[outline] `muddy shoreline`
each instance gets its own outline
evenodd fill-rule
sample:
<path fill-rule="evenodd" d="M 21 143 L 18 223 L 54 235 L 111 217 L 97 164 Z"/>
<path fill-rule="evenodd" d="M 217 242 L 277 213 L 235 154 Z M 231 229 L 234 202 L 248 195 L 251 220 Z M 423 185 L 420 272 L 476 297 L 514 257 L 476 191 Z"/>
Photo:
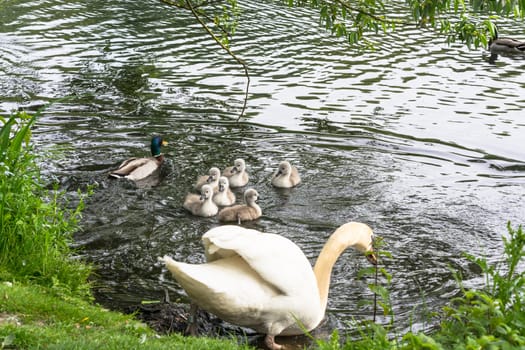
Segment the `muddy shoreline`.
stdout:
<path fill-rule="evenodd" d="M 188 323 L 189 311 L 189 305 L 182 303 L 160 302 L 159 303 L 141 304 L 127 307 L 122 311 L 129 314 L 134 314 L 136 318 L 145 323 L 160 334 L 164 334 L 179 333 L 185 335 L 185 331 Z M 197 313 L 197 336 L 236 338 L 240 344 L 248 344 L 260 349 L 265 349 L 264 342 L 265 335 L 258 333 L 253 330 L 233 325 L 223 321 L 211 314 L 200 309 Z M 307 348 L 314 343 L 308 336 L 299 336 L 277 337 L 279 344 L 286 344 L 288 349 L 302 349 Z M 312 336 L 328 339 L 331 331 L 327 332 L 326 321 L 316 331 L 312 332 Z"/>

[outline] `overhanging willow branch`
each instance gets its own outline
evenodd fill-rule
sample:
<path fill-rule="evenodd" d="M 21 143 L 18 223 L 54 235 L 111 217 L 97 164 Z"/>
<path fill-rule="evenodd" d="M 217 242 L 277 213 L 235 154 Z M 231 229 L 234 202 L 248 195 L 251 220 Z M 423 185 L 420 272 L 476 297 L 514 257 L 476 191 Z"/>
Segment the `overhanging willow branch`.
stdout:
<path fill-rule="evenodd" d="M 343 0 L 335 0 L 335 4 L 336 3 L 350 11 L 361 13 L 361 14 L 371 18 L 378 22 L 382 22 L 383 23 L 392 25 L 393 24 L 398 24 L 398 22 L 391 20 L 386 19 L 383 17 L 375 15 L 371 13 L 358 8 L 356 8 L 352 6 L 345 1 Z"/>

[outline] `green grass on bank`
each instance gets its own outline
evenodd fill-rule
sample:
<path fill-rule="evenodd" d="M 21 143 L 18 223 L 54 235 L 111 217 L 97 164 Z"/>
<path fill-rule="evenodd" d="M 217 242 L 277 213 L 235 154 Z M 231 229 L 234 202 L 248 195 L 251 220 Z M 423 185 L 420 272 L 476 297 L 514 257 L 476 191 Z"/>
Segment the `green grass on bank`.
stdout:
<path fill-rule="evenodd" d="M 91 267 L 80 261 L 71 258 L 73 252 L 70 248 L 73 233 L 78 229 L 83 205 L 82 197 L 74 209 L 67 209 L 67 200 L 64 194 L 55 189 L 51 191 L 46 188 L 30 144 L 31 128 L 37 116 L 31 117 L 23 112 L 19 112 L 5 120 L 0 118 L 2 125 L 0 131 L 0 279 L 10 279 L 23 280 L 77 294 L 89 295 L 89 287 L 86 281 L 91 272 Z"/>
<path fill-rule="evenodd" d="M 132 316 L 106 310 L 80 298 L 59 296 L 48 288 L 36 285 L 27 285 L 16 283 L 0 282 L 0 349 L 122 349 L 229 349 L 236 348 L 248 350 L 248 346 L 238 346 L 236 340 L 185 337 L 177 334 L 166 336 L 159 336 L 152 330 L 144 324 L 136 320 Z"/>

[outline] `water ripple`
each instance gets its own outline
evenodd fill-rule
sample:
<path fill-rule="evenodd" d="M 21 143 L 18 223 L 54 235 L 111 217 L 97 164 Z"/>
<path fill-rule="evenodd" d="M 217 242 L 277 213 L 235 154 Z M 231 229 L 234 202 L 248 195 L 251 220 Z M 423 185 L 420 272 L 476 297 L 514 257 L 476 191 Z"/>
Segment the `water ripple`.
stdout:
<path fill-rule="evenodd" d="M 197 176 L 214 165 L 225 166 L 238 156 L 247 159 L 252 185 L 261 193 L 262 219 L 247 226 L 281 234 L 296 241 L 313 263 L 327 236 L 340 223 L 353 219 L 367 222 L 385 239 L 394 258 L 384 262 L 396 280 L 390 290 L 400 326 L 427 329 L 426 319 L 412 320 L 412 310 L 437 309 L 458 292 L 448 267 L 458 268 L 476 287 L 478 272 L 461 259 L 461 252 L 487 254 L 492 260 L 501 255 L 501 234 L 507 221 L 523 221 L 525 158 L 521 145 L 525 129 L 521 111 L 524 104 L 523 59 L 502 57 L 492 66 L 483 50 L 469 51 L 461 45 L 446 46 L 432 33 L 406 27 L 392 34 L 375 36 L 376 52 L 360 52 L 317 27 L 318 14 L 310 9 L 291 9 L 277 4 L 251 1 L 243 3 L 243 18 L 231 48 L 248 63 L 251 81 L 246 117 L 235 123 L 242 105 L 246 80 L 242 69 L 216 46 L 187 13 L 160 4 L 123 1 L 74 1 L 42 0 L 30 2 L 12 1 L 0 9 L 4 21 L 0 34 L 0 109 L 3 115 L 19 107 L 33 113 L 43 105 L 68 95 L 69 99 L 53 103 L 40 117 L 34 131 L 37 150 L 46 156 L 43 172 L 74 196 L 77 188 L 99 184 L 85 209 L 84 230 L 76 235 L 76 243 L 100 269 L 100 297 L 126 304 L 158 296 L 162 284 L 180 296 L 181 290 L 172 280 L 163 279 L 153 257 L 167 253 L 185 261 L 204 261 L 199 236 L 218 223 L 213 219 L 195 219 L 180 207 Z M 369 317 L 371 309 L 358 307 L 358 301 L 370 297 L 365 281 L 356 279 L 356 271 L 366 263 L 358 253 L 347 252 L 336 268 L 328 312 L 343 329 L 354 316 Z M 167 160 L 159 187 L 139 189 L 128 183 L 108 180 L 107 173 L 126 157 L 147 155 L 150 136 L 160 133 L 171 143 L 165 150 Z M 299 167 L 304 184 L 290 191 L 276 191 L 268 180 L 280 160 L 287 158 Z M 501 30 L 511 34 L 525 29 L 501 25 Z"/>

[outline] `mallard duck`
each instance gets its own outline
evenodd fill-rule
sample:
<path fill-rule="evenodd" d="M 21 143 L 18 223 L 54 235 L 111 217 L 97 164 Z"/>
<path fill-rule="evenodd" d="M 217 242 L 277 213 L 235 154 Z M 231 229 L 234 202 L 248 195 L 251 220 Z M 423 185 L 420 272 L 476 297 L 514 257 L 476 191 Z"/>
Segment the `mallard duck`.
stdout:
<path fill-rule="evenodd" d="M 213 194 L 214 192 L 212 186 L 208 185 L 203 185 L 201 188 L 201 195 L 193 194 L 188 194 L 184 200 L 183 207 L 192 213 L 193 215 L 205 217 L 210 217 L 215 215 L 218 213 L 218 209 L 217 205 L 213 201 Z"/>
<path fill-rule="evenodd" d="M 229 188 L 229 182 L 227 178 L 222 175 L 219 179 L 219 184 L 218 191 L 214 194 L 213 199 L 214 203 L 219 206 L 229 206 L 234 204 L 236 200 L 235 195 Z"/>
<path fill-rule="evenodd" d="M 489 44 L 489 51 L 492 53 L 525 53 L 525 42 L 512 38 L 507 37 L 501 38 L 498 37 L 498 32 L 495 27 L 493 37 L 489 41 L 488 46 Z"/>
<path fill-rule="evenodd" d="M 126 160 L 114 171 L 110 172 L 109 176 L 116 178 L 126 178 L 134 181 L 138 181 L 149 177 L 159 169 L 164 160 L 164 156 L 161 152 L 161 147 L 169 144 L 159 136 L 154 136 L 151 141 L 151 151 L 152 157 L 144 158 L 131 158 Z"/>
<path fill-rule="evenodd" d="M 246 171 L 246 167 L 244 159 L 236 159 L 233 166 L 225 168 L 222 175 L 227 177 L 229 181 L 230 187 L 234 188 L 237 187 L 242 187 L 247 184 L 249 180 L 249 176 Z"/>
<path fill-rule="evenodd" d="M 245 190 L 244 197 L 245 204 L 241 204 L 230 207 L 226 207 L 219 211 L 218 217 L 219 221 L 224 222 L 238 222 L 239 224 L 244 221 L 249 221 L 257 219 L 262 215 L 262 210 L 256 202 L 258 198 L 258 192 L 254 189 L 249 189 Z"/>
<path fill-rule="evenodd" d="M 220 171 L 217 167 L 213 167 L 209 169 L 208 175 L 202 175 L 198 177 L 194 187 L 197 191 L 200 191 L 201 187 L 206 184 L 211 185 L 215 193 L 218 189 L 218 187 L 219 179 L 221 175 Z"/>
<path fill-rule="evenodd" d="M 328 297 L 332 267 L 342 252 L 349 247 L 365 253 L 371 264 L 377 264 L 377 259 L 373 252 L 372 239 L 373 233 L 370 227 L 363 223 L 351 222 L 339 227 L 329 238 L 320 253 L 313 269 L 308 259 L 298 246 L 282 235 L 261 232 L 233 225 L 225 225 L 213 228 L 203 235 L 202 239 L 205 250 L 207 262 L 202 264 L 189 264 L 175 261 L 168 256 L 159 258 L 186 292 L 191 300 L 201 308 L 216 315 L 220 318 L 233 324 L 251 328 L 266 335 L 265 344 L 272 350 L 283 348 L 275 340 L 276 335 L 299 335 L 316 328 L 324 317 Z"/>
<path fill-rule="evenodd" d="M 516 39 L 510 38 L 500 38 L 490 41 L 489 42 L 489 50 L 493 53 L 525 53 L 525 41 L 520 41 Z"/>
<path fill-rule="evenodd" d="M 273 186 L 280 188 L 289 188 L 297 186 L 301 181 L 300 176 L 296 167 L 291 165 L 288 161 L 281 161 L 278 168 L 272 177 L 271 182 Z"/>
<path fill-rule="evenodd" d="M 491 54 L 489 61 L 494 62 L 497 58 L 498 54 L 525 54 L 525 41 L 521 41 L 516 39 L 507 37 L 499 38 L 497 29 L 495 27 L 494 32 L 494 36 L 489 40 L 488 47 Z"/>

